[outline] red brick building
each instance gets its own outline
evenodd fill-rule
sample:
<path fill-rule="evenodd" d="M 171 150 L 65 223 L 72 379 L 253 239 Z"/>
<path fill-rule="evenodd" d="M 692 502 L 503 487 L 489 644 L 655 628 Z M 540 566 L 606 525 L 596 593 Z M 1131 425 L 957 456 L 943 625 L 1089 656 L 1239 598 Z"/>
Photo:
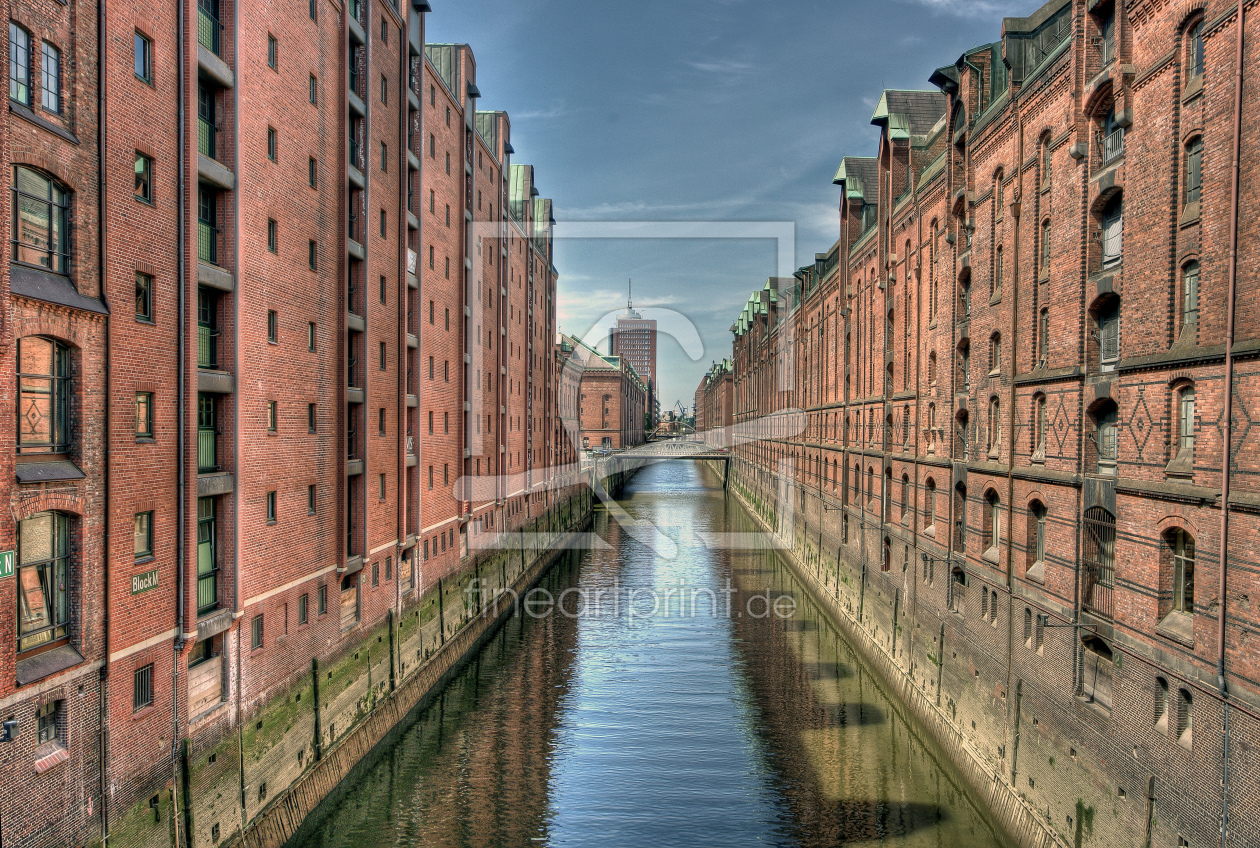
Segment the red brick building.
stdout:
<path fill-rule="evenodd" d="M 279 10 L 216 2 L 161 7 L 129 2 L 106 9 L 72 3 L 10 5 L 10 106 L 0 144 L 13 247 L 0 262 L 0 365 L 12 373 L 5 485 L 11 508 L 0 525 L 0 550 L 14 553 L 13 573 L 1 569 L 0 714 L 16 721 L 15 742 L 0 745 L 0 776 L 55 804 L 20 804 L 0 822 L 0 841 L 59 846 L 109 840 L 125 845 L 216 845 L 238 831 L 353 723 L 305 718 L 269 737 L 276 708 L 311 691 L 312 670 L 390 638 L 390 651 L 376 659 L 392 676 L 414 666 L 391 637 L 439 579 L 470 568 L 478 549 L 468 537 L 518 528 L 546 513 L 558 496 L 555 466 L 575 459 L 556 412 L 555 293 L 550 201 L 538 196 L 530 167 L 513 163 L 508 114 L 478 110 L 475 61 L 469 46 L 424 44 L 425 2 L 328 4 L 317 0 Z M 358 715 L 367 691 L 325 715 Z"/>
<path fill-rule="evenodd" d="M 697 432 L 713 447 L 728 447 L 734 417 L 734 384 L 733 363 L 729 358 L 713 364 L 698 389 L 696 402 Z"/>
<path fill-rule="evenodd" d="M 648 388 L 627 359 L 601 354 L 575 337 L 562 335 L 559 342 L 560 350 L 580 376 L 577 416 L 581 448 L 600 448 L 623 449 L 643 444 L 645 440 L 645 418 Z"/>
<path fill-rule="evenodd" d="M 1259 192 L 1255 81 L 1260 55 L 1248 47 L 1260 33 L 1254 4 L 1242 4 L 1247 40 L 1242 41 L 1239 5 L 1222 2 L 1051 2 L 1027 18 L 1005 18 L 1000 40 L 971 50 L 932 74 L 933 92 L 884 91 L 871 121 L 882 133 L 871 158 L 844 158 L 834 180 L 841 190 L 838 242 L 811 265 L 752 294 L 733 329 L 737 423 L 785 409 L 804 409 L 807 427 L 739 448 L 735 487 L 773 504 L 802 557 L 917 690 L 927 693 L 967 747 L 1071 845 L 1256 845 L 1260 781 L 1250 753 L 1260 741 L 1254 566 L 1260 497 L 1250 412 L 1257 396 L 1260 325 L 1250 301 Z"/>
<path fill-rule="evenodd" d="M 659 415 L 659 399 L 657 395 L 657 321 L 644 316 L 633 308 L 632 298 L 628 296 L 626 309 L 618 314 L 614 325 L 610 330 L 610 355 L 627 359 L 648 389 L 647 411 L 652 416 L 649 424 L 654 426 Z"/>

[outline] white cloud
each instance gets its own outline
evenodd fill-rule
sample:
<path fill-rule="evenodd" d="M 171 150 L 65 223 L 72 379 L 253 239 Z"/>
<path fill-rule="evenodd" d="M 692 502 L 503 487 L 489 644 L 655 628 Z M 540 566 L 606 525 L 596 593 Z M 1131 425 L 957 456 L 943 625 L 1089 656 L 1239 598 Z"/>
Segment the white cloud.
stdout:
<path fill-rule="evenodd" d="M 1035 9 L 1041 2 L 1031 3 L 1027 0 L 900 0 L 925 7 L 937 13 L 964 18 L 991 18 L 995 16 L 1028 14 L 1030 8 Z"/>

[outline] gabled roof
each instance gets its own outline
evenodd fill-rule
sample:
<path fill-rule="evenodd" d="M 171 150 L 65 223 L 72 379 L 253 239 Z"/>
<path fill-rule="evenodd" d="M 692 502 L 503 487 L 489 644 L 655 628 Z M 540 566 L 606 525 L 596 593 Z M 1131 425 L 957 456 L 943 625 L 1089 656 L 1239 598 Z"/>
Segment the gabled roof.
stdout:
<path fill-rule="evenodd" d="M 878 126 L 886 126 L 891 139 L 905 140 L 914 135 L 927 135 L 946 112 L 948 99 L 941 91 L 919 91 L 885 90 L 871 118 L 871 123 Z"/>
<path fill-rule="evenodd" d="M 877 204 L 879 199 L 878 161 L 875 157 L 844 157 L 832 183 L 844 186 L 846 197 L 859 198 L 869 204 Z"/>

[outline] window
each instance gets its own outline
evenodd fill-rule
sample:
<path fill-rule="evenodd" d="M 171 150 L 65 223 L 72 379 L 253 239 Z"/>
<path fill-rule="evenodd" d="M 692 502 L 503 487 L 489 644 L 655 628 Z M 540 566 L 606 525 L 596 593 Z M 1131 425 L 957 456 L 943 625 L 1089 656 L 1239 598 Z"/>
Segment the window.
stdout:
<path fill-rule="evenodd" d="M 1038 359 L 1038 367 L 1044 367 L 1047 365 L 1050 342 L 1050 333 L 1048 307 L 1041 309 L 1038 318 L 1038 333 L 1037 337 Z"/>
<path fill-rule="evenodd" d="M 445 154 L 445 171 L 448 176 L 451 172 L 451 158 L 450 153 L 448 150 Z"/>
<path fill-rule="evenodd" d="M 1001 427 L 1000 416 L 1000 400 L 994 396 L 989 399 L 988 410 L 988 445 L 989 457 L 993 458 L 997 455 L 1000 444 Z"/>
<path fill-rule="evenodd" d="M 1205 55 L 1203 35 L 1203 24 L 1200 20 L 1191 27 L 1189 34 L 1189 50 L 1188 77 L 1192 79 L 1202 76 L 1205 69 Z"/>
<path fill-rule="evenodd" d="M 379 276 L 379 299 L 381 304 L 385 304 L 387 295 L 387 285 L 385 276 Z"/>
<path fill-rule="evenodd" d="M 1044 278 L 1049 277 L 1051 252 L 1051 237 L 1050 219 L 1045 219 L 1041 225 L 1041 247 L 1040 277 Z"/>
<path fill-rule="evenodd" d="M 1112 706 L 1112 672 L 1114 665 L 1112 650 L 1103 640 L 1093 636 L 1087 636 L 1082 639 L 1082 677 L 1080 689 L 1083 698 L 1106 710 L 1110 710 Z"/>
<path fill-rule="evenodd" d="M 135 559 L 139 560 L 153 557 L 153 511 L 148 511 L 135 514 L 133 530 Z"/>
<path fill-rule="evenodd" d="M 63 705 L 61 701 L 50 701 L 40 706 L 36 712 L 37 726 L 37 745 L 41 745 L 59 740 L 60 737 L 58 727 Z"/>
<path fill-rule="evenodd" d="M 1116 406 L 1112 403 L 1104 407 L 1102 411 L 1097 415 L 1095 436 L 1097 455 L 1097 474 L 1115 475 L 1118 450 L 1118 415 Z"/>
<path fill-rule="evenodd" d="M 385 474 L 382 473 L 378 475 L 378 499 L 382 501 L 386 500 L 386 479 Z"/>
<path fill-rule="evenodd" d="M 1084 533 L 1080 581 L 1082 602 L 1089 611 L 1106 618 L 1111 618 L 1115 575 L 1115 517 L 1104 508 L 1096 506 L 1086 510 L 1084 518 Z"/>
<path fill-rule="evenodd" d="M 298 597 L 297 616 L 297 623 L 299 627 L 308 624 L 308 595 L 304 593 Z"/>
<path fill-rule="evenodd" d="M 150 706 L 154 703 L 154 689 L 153 680 L 154 664 L 151 663 L 133 671 L 133 713 Z"/>
<path fill-rule="evenodd" d="M 1029 563 L 1028 570 L 1031 576 L 1037 577 L 1039 568 L 1044 574 L 1044 566 L 1046 546 L 1047 516 L 1047 508 L 1039 501 L 1033 501 L 1029 508 L 1030 533 L 1031 538 L 1028 551 Z"/>
<path fill-rule="evenodd" d="M 13 241 L 12 258 L 17 261 L 40 266 L 60 274 L 68 273 L 67 216 L 68 194 L 57 182 L 37 171 L 17 165 L 15 171 L 13 209 Z"/>
<path fill-rule="evenodd" d="M 1101 125 L 1099 139 L 1101 147 L 1101 164 L 1105 166 L 1119 158 L 1124 153 L 1124 143 L 1125 129 L 1118 124 L 1114 107 L 1104 115 Z"/>
<path fill-rule="evenodd" d="M 316 270 L 317 266 L 317 243 L 313 240 L 308 240 L 308 266 L 310 270 Z"/>
<path fill-rule="evenodd" d="M 1039 393 L 1034 399 L 1034 421 L 1032 461 L 1044 461 L 1046 446 L 1046 397 Z"/>
<path fill-rule="evenodd" d="M 388 103 L 388 84 L 386 76 L 382 75 L 380 79 L 380 99 L 382 103 Z"/>
<path fill-rule="evenodd" d="M 309 484 L 307 488 L 307 493 L 308 515 L 315 515 L 316 513 L 317 500 L 316 487 L 314 484 Z"/>
<path fill-rule="evenodd" d="M 136 272 L 135 277 L 135 316 L 137 320 L 151 321 L 153 316 L 152 311 L 152 277 L 147 274 Z"/>
<path fill-rule="evenodd" d="M 381 209 L 379 216 L 379 229 L 381 238 L 385 238 L 387 235 L 387 217 L 385 209 Z"/>
<path fill-rule="evenodd" d="M 1050 143 L 1050 139 L 1047 134 L 1042 140 L 1041 173 L 1041 187 L 1043 191 L 1047 189 L 1051 186 L 1052 171 L 1052 159 Z"/>
<path fill-rule="evenodd" d="M 68 636 L 69 612 L 69 518 L 64 513 L 49 511 L 32 515 L 18 523 L 18 652 L 41 646 Z"/>
<path fill-rule="evenodd" d="M 1119 357 L 1119 337 L 1120 325 L 1119 302 L 1118 298 L 1111 297 L 1098 309 L 1099 349 L 1100 367 L 1104 370 L 1111 370 Z"/>
<path fill-rule="evenodd" d="M 146 83 L 152 84 L 152 41 L 147 37 L 136 30 L 134 34 L 134 72 L 136 77 Z"/>
<path fill-rule="evenodd" d="M 267 313 L 267 341 L 270 343 L 277 343 L 278 339 L 278 319 L 276 310 L 269 310 Z"/>
<path fill-rule="evenodd" d="M 149 203 L 153 203 L 152 178 L 152 158 L 136 151 L 135 155 L 134 170 L 135 183 L 134 192 L 136 198 Z"/>
<path fill-rule="evenodd" d="M 1185 155 L 1185 203 L 1187 207 L 1199 203 L 1201 191 L 1203 143 L 1201 137 L 1196 137 L 1187 144 Z"/>
<path fill-rule="evenodd" d="M 317 188 L 318 167 L 316 159 L 313 157 L 308 157 L 308 185 L 312 188 Z"/>
<path fill-rule="evenodd" d="M 926 515 L 926 522 L 925 527 L 933 527 L 936 522 L 936 485 L 934 479 L 929 478 L 926 483 L 926 493 L 925 497 Z"/>
<path fill-rule="evenodd" d="M 308 322 L 308 352 L 315 352 L 316 348 L 316 326 L 315 322 Z"/>
<path fill-rule="evenodd" d="M 994 274 L 993 275 L 991 289 L 991 298 L 999 298 L 1001 295 L 1004 272 L 1004 266 L 1003 247 L 999 245 L 996 249 Z"/>
<path fill-rule="evenodd" d="M 309 80 L 309 101 L 312 105 L 317 104 L 317 87 L 318 85 L 316 76 L 311 73 Z"/>
<path fill-rule="evenodd" d="M 278 226 L 275 220 L 269 218 L 267 222 L 267 250 L 275 254 L 278 249 Z"/>
<path fill-rule="evenodd" d="M 275 162 L 277 158 L 277 134 L 274 128 L 268 126 L 267 133 L 267 156 L 271 161 Z"/>
<path fill-rule="evenodd" d="M 386 142 L 382 141 L 380 143 L 380 171 L 387 171 L 387 162 L 388 150 Z"/>
<path fill-rule="evenodd" d="M 317 597 L 317 612 L 320 616 L 327 614 L 327 585 L 321 585 L 318 590 Z"/>
<path fill-rule="evenodd" d="M 431 158 L 435 158 L 435 136 L 431 133 L 429 141 L 429 152 Z"/>
<path fill-rule="evenodd" d="M 270 68 L 277 69 L 278 61 L 278 46 L 277 39 L 272 35 L 268 33 L 267 40 L 267 63 Z M 311 102 L 315 103 L 313 87 L 312 85 L 312 93 Z M 312 75 L 312 84 L 315 78 Z"/>
<path fill-rule="evenodd" d="M 30 81 L 31 72 L 30 33 L 10 20 L 9 32 L 10 98 L 14 101 L 27 106 L 31 105 L 31 92 Z"/>
<path fill-rule="evenodd" d="M 1177 459 L 1188 461 L 1192 459 L 1195 441 L 1195 405 L 1196 399 L 1194 387 L 1185 387 L 1177 395 L 1178 408 L 1177 429 Z"/>
<path fill-rule="evenodd" d="M 260 614 L 254 616 L 251 621 L 251 650 L 260 650 L 263 646 L 264 635 L 263 628 L 263 616 Z"/>
<path fill-rule="evenodd" d="M 153 394 L 148 392 L 140 392 L 135 394 L 136 410 L 136 436 L 140 438 L 153 438 Z"/>
<path fill-rule="evenodd" d="M 17 452 L 21 454 L 44 453 L 61 453 L 68 450 L 70 438 L 69 413 L 70 380 L 69 367 L 69 350 L 59 342 L 42 337 L 32 336 L 18 340 L 18 372 L 19 391 Z"/>
<path fill-rule="evenodd" d="M 317 0 L 309 0 L 309 5 L 308 14 L 311 20 L 317 20 Z"/>
<path fill-rule="evenodd" d="M 996 492 L 991 491 L 986 494 L 987 512 L 986 519 L 987 541 L 987 548 L 995 554 L 1000 544 L 1000 525 L 1001 509 L 1000 500 Z"/>
<path fill-rule="evenodd" d="M 268 524 L 274 524 L 277 520 L 277 505 L 276 490 L 266 492 L 266 520 Z"/>
<path fill-rule="evenodd" d="M 1193 703 L 1191 694 L 1187 689 L 1181 688 L 1178 693 L 1177 730 L 1177 738 L 1179 743 L 1187 748 L 1192 747 L 1193 719 Z"/>
<path fill-rule="evenodd" d="M 1156 689 L 1154 694 L 1153 715 L 1156 728 L 1166 731 L 1168 719 L 1169 695 L 1169 683 L 1164 677 L 1156 677 Z"/>
<path fill-rule="evenodd" d="M 1182 317 L 1183 328 L 1193 325 L 1197 325 L 1199 310 L 1199 287 L 1200 263 L 1195 259 L 1185 265 L 1183 270 Z"/>
<path fill-rule="evenodd" d="M 1102 263 L 1104 268 L 1111 267 L 1120 263 L 1122 258 L 1123 236 L 1123 207 L 1122 198 L 1117 195 L 1105 207 L 1101 216 L 1102 232 Z"/>
<path fill-rule="evenodd" d="M 387 364 L 386 345 L 383 341 L 379 343 L 379 370 L 383 371 L 386 370 Z"/>
<path fill-rule="evenodd" d="M 46 41 L 42 45 L 42 74 L 41 78 L 42 92 L 42 105 L 44 109 L 54 113 L 61 113 L 61 89 L 60 85 L 61 73 L 61 62 L 59 50 Z"/>
<path fill-rule="evenodd" d="M 1000 333 L 994 333 L 990 339 L 990 376 L 1001 371 L 1002 351 L 1002 343 Z"/>
<path fill-rule="evenodd" d="M 267 402 L 267 430 L 273 432 L 277 432 L 277 417 L 278 419 L 277 403 L 274 399 Z"/>
<path fill-rule="evenodd" d="M 386 416 L 384 408 L 379 408 L 378 413 L 378 435 L 382 436 L 386 435 Z"/>
<path fill-rule="evenodd" d="M 960 615 L 965 614 L 965 602 L 967 581 L 965 571 L 959 567 L 954 567 L 951 572 L 950 591 L 948 599 L 948 605 L 950 610 Z"/>
<path fill-rule="evenodd" d="M 1173 565 L 1172 576 L 1172 610 L 1192 615 L 1194 607 L 1195 539 L 1183 529 L 1179 528 L 1173 531 L 1170 539 Z"/>

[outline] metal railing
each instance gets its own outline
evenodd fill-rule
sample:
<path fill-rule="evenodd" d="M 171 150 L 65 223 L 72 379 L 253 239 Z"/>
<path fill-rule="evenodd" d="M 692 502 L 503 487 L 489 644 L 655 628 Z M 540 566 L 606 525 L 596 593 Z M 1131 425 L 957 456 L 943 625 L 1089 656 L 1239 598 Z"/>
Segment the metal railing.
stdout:
<path fill-rule="evenodd" d="M 199 614 L 218 606 L 219 600 L 218 593 L 217 566 L 210 571 L 198 574 L 197 585 L 197 606 Z"/>
<path fill-rule="evenodd" d="M 198 368 L 217 369 L 217 337 L 219 333 L 204 325 L 198 325 Z"/>
<path fill-rule="evenodd" d="M 352 212 L 348 215 L 348 238 L 357 242 L 361 242 L 359 234 L 358 221 L 358 216 Z"/>
<path fill-rule="evenodd" d="M 414 447 L 414 436 L 410 435 L 406 435 L 406 451 L 407 455 L 414 455 L 415 452 Z"/>
<path fill-rule="evenodd" d="M 199 5 L 198 10 L 198 43 L 216 55 L 221 57 L 221 50 L 223 26 L 217 17 Z"/>
<path fill-rule="evenodd" d="M 220 130 L 215 124 L 203 117 L 198 117 L 198 152 L 212 159 L 217 159 L 217 136 Z"/>
<path fill-rule="evenodd" d="M 358 363 L 355 357 L 352 355 L 348 357 L 347 370 L 347 385 L 353 388 L 361 388 L 357 368 Z"/>
<path fill-rule="evenodd" d="M 1109 134 L 1101 137 L 1102 159 L 1102 164 L 1107 165 L 1122 155 L 1124 151 L 1124 128 L 1117 128 Z"/>
<path fill-rule="evenodd" d="M 349 161 L 350 165 L 362 171 L 361 155 L 356 122 L 352 127 L 349 139 Z"/>
<path fill-rule="evenodd" d="M 213 264 L 217 264 L 218 229 L 211 224 L 199 219 L 198 224 L 198 259 Z"/>
<path fill-rule="evenodd" d="M 205 472 L 215 471 L 219 468 L 217 460 L 217 432 L 213 429 L 199 428 L 197 442 L 198 472 Z"/>
<path fill-rule="evenodd" d="M 360 458 L 359 448 L 357 442 L 357 430 L 354 426 L 347 429 L 347 458 L 352 460 Z"/>

